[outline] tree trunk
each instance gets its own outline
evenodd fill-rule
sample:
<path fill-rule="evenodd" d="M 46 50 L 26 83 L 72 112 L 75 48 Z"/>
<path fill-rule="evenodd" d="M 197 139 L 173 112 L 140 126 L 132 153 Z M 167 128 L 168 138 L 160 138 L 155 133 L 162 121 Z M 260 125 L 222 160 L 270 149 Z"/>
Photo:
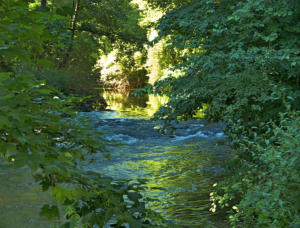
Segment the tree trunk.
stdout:
<path fill-rule="evenodd" d="M 47 0 L 41 0 L 41 8 L 45 9 L 47 6 Z"/>
<path fill-rule="evenodd" d="M 80 6 L 80 0 L 77 0 L 75 5 L 73 0 L 74 10 L 74 12 L 71 21 L 71 29 L 70 27 L 71 33 L 71 41 L 68 48 L 65 56 L 60 66 L 61 68 L 65 67 L 68 62 L 70 57 L 70 53 L 72 52 L 73 48 L 73 44 L 76 30 L 77 26 L 78 15 Z"/>
<path fill-rule="evenodd" d="M 73 16 L 71 24 L 71 39 L 73 42 L 75 33 L 76 29 L 76 26 L 78 18 L 78 14 L 80 5 L 80 0 L 76 0 L 78 1 L 76 2 Z"/>

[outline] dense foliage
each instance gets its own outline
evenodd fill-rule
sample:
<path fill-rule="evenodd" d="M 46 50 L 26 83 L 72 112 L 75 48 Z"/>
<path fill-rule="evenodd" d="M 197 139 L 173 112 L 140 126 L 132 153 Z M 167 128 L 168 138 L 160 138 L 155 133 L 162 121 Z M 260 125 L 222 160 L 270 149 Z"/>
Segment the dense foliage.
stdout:
<path fill-rule="evenodd" d="M 128 1 L 95 1 L 77 0 L 75 1 L 66 1 L 52 2 L 48 1 L 46 7 L 41 8 L 39 2 L 30 4 L 31 12 L 41 12 L 40 16 L 37 20 L 45 27 L 43 47 L 43 51 L 40 55 L 41 61 L 44 65 L 38 68 L 37 77 L 56 87 L 66 94 L 74 94 L 82 96 L 92 95 L 93 96 L 99 96 L 99 89 L 102 85 L 99 79 L 101 68 L 97 63 L 101 55 L 107 54 L 112 50 L 116 48 L 120 50 L 120 56 L 127 56 L 129 51 L 140 49 L 143 44 L 146 40 L 145 30 L 138 25 L 138 21 L 140 17 L 139 13 L 136 7 Z"/>
<path fill-rule="evenodd" d="M 108 55 L 102 58 L 99 63 L 102 67 L 101 75 L 101 79 L 104 88 L 125 93 L 133 89 L 141 88 L 141 87 L 145 86 L 148 79 L 147 74 L 147 70 L 145 66 L 146 55 L 146 51 L 140 47 L 131 45 L 124 45 L 120 48 L 116 48 Z"/>
<path fill-rule="evenodd" d="M 61 227 L 101 227 L 109 222 L 113 222 L 118 228 L 127 223 L 132 227 L 145 227 L 150 226 L 147 220 L 148 213 L 145 209 L 144 204 L 140 202 L 141 195 L 137 192 L 138 187 L 132 186 L 125 181 L 121 182 L 114 182 L 109 178 L 102 177 L 99 173 L 87 171 L 84 164 L 91 162 L 88 158 L 91 154 L 105 152 L 105 146 L 109 143 L 104 140 L 99 132 L 94 129 L 88 121 L 76 114 L 72 109 L 72 99 L 66 97 L 60 92 L 51 87 L 45 85 L 45 81 L 40 81 L 35 78 L 33 73 L 38 74 L 43 70 L 39 67 L 48 67 L 48 63 L 54 63 L 49 60 L 56 52 L 51 56 L 49 49 L 53 50 L 59 46 L 64 47 L 65 43 L 58 38 L 63 38 L 61 33 L 57 38 L 55 29 L 49 31 L 50 24 L 57 26 L 56 22 L 61 16 L 33 9 L 29 6 L 29 1 L 19 0 L 2 0 L 0 7 L 0 121 L 0 161 L 1 169 L 26 167 L 30 168 L 36 181 L 40 184 L 44 191 L 50 190 L 52 195 L 61 207 L 55 205 L 44 205 L 41 211 L 41 215 L 51 219 L 58 217 L 61 213 L 59 207 L 64 209 Z M 130 206 L 124 196 L 131 200 Z M 48 23 L 41 23 L 44 19 Z M 77 46 L 74 44 L 74 52 Z"/>
<path fill-rule="evenodd" d="M 74 94 L 82 96 L 98 94 L 99 76 L 103 66 L 97 64 L 102 56 L 114 53 L 112 65 L 118 65 L 117 70 L 107 75 L 106 82 L 111 85 L 115 81 L 128 89 L 142 87 L 149 76 L 151 85 L 158 79 L 154 86 L 155 93 L 169 97 L 168 101 L 155 116 L 166 119 L 189 118 L 204 107 L 207 118 L 226 121 L 227 133 L 236 152 L 234 157 L 227 165 L 227 178 L 216 185 L 216 190 L 211 194 L 212 212 L 225 207 L 232 226 L 249 227 L 300 227 L 300 175 L 299 115 L 300 99 L 300 0 L 203 0 L 169 1 L 151 0 L 125 0 L 81 0 L 65 1 L 2 0 L 0 7 L 0 168 L 30 167 L 36 180 L 45 191 L 49 190 L 60 205 L 45 205 L 40 214 L 50 219 L 59 216 L 61 205 L 65 210 L 62 227 L 101 227 L 113 219 L 117 226 L 127 223 L 134 227 L 152 226 L 147 219 L 149 213 L 140 199 L 139 187 L 130 185 L 126 182 L 115 182 L 96 173 L 86 171 L 83 164 L 89 163 L 89 155 L 98 152 L 105 152 L 106 142 L 90 124 L 72 111 L 73 99 L 64 96 Z M 146 38 L 152 31 L 155 23 L 159 32 L 152 48 Z M 158 21 L 146 18 L 158 12 L 165 15 Z M 135 4 L 147 5 L 142 13 Z M 130 207 L 124 199 L 125 194 L 132 202 Z M 142 19 L 149 20 L 143 25 L 139 25 Z M 144 91 L 153 88 L 149 85 Z"/>
<path fill-rule="evenodd" d="M 219 185 L 218 192 L 212 197 L 214 201 L 212 210 L 215 210 L 216 202 L 223 207 L 233 207 L 230 218 L 232 224 L 246 226 L 286 227 L 290 226 L 295 227 L 299 226 L 299 160 L 299 121 L 300 93 L 299 89 L 300 61 L 300 2 L 296 0 L 287 1 L 279 0 L 274 1 L 262 0 L 247 1 L 227 0 L 222 1 L 207 0 L 203 1 L 193 1 L 168 12 L 160 21 L 158 28 L 160 31 L 158 40 L 167 36 L 170 48 L 180 50 L 182 54 L 178 64 L 174 66 L 174 71 L 181 71 L 155 83 L 156 93 L 167 95 L 170 99 L 167 105 L 161 108 L 158 116 L 170 119 L 181 117 L 190 117 L 205 104 L 209 105 L 205 112 L 208 118 L 225 120 L 227 124 L 227 132 L 237 149 L 237 156 L 229 166 L 232 176 Z"/>

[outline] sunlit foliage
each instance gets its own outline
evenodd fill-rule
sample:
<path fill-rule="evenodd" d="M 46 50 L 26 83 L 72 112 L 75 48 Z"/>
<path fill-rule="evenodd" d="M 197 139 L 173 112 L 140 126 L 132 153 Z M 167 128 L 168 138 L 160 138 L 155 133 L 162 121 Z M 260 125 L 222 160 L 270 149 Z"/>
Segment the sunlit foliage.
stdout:
<path fill-rule="evenodd" d="M 108 105 L 108 109 L 115 110 L 122 114 L 130 117 L 134 116 L 144 118 L 150 118 L 158 111 L 161 106 L 167 102 L 168 98 L 166 97 L 161 97 L 150 94 L 146 96 L 137 96 L 134 94 L 129 92 L 125 93 L 115 93 L 111 91 L 102 93 Z"/>

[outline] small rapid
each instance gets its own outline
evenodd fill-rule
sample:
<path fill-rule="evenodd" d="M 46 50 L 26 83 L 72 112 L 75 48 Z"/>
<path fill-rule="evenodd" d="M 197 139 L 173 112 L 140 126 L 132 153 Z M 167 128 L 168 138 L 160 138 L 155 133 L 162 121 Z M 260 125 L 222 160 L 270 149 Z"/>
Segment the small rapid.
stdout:
<path fill-rule="evenodd" d="M 145 204 L 149 208 L 160 213 L 168 221 L 182 227 L 206 227 L 213 221 L 221 220 L 210 211 L 209 195 L 212 190 L 212 184 L 224 175 L 223 161 L 230 158 L 230 148 L 227 144 L 227 138 L 223 131 L 225 127 L 223 123 L 216 123 L 205 120 L 173 121 L 168 131 L 162 132 L 163 121 L 152 121 L 146 118 L 137 118 L 133 116 L 127 116 L 114 111 L 81 113 L 92 120 L 95 128 L 104 133 L 105 139 L 119 145 L 107 147 L 110 156 L 109 160 L 101 153 L 94 155 L 95 163 L 89 164 L 87 168 L 118 180 L 124 179 L 133 181 L 143 186 L 145 198 L 152 199 Z M 225 227 L 223 222 L 219 227 Z"/>
<path fill-rule="evenodd" d="M 183 121 L 172 121 L 169 126 L 165 126 L 163 121 L 151 121 L 147 115 L 154 112 L 151 108 L 158 106 L 143 104 L 137 105 L 126 102 L 122 110 L 110 111 L 79 113 L 79 117 L 92 122 L 92 127 L 103 133 L 103 138 L 109 142 L 105 153 L 99 152 L 90 156 L 96 162 L 83 164 L 85 169 L 95 171 L 117 180 L 128 180 L 144 189 L 142 193 L 145 201 L 146 207 L 159 213 L 168 223 L 177 225 L 181 227 L 218 227 L 223 228 L 227 227 L 222 216 L 211 212 L 210 194 L 212 190 L 212 185 L 224 176 L 224 162 L 231 157 L 231 150 L 226 136 L 223 131 L 225 126 L 223 122 L 216 123 L 202 119 Z M 40 186 L 32 179 L 29 168 L 23 168 L 14 170 L 0 170 L 0 182 L 5 184 L 0 186 L 0 228 L 20 227 L 25 228 L 45 228 L 51 226 L 55 227 L 59 225 L 59 221 L 50 224 L 45 218 L 39 217 L 40 208 L 45 204 L 53 203 L 49 192 L 41 192 Z"/>

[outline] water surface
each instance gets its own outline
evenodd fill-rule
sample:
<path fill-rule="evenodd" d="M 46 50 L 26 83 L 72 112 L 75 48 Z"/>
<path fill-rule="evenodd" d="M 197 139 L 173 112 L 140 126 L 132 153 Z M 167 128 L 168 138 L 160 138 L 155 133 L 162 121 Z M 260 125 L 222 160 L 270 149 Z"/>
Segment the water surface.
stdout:
<path fill-rule="evenodd" d="M 163 121 L 150 121 L 150 117 L 168 99 L 151 95 L 147 97 L 136 97 L 129 94 L 122 94 L 106 93 L 105 96 L 110 109 L 117 111 L 93 112 L 87 114 L 93 121 L 96 128 L 105 133 L 106 139 L 120 142 L 124 145 L 109 148 L 111 159 L 106 161 L 98 154 L 96 163 L 88 167 L 93 170 L 117 179 L 146 180 L 145 186 L 145 195 L 153 200 L 147 202 L 147 207 L 161 213 L 165 219 L 182 227 L 208 227 L 210 223 L 220 227 L 226 227 L 222 217 L 209 211 L 210 207 L 209 195 L 212 190 L 212 186 L 223 174 L 223 167 L 224 161 L 230 158 L 230 151 L 224 131 L 224 124 L 204 120 L 174 121 L 165 130 Z"/>
<path fill-rule="evenodd" d="M 101 152 L 95 155 L 96 162 L 85 166 L 86 169 L 90 169 L 116 179 L 128 179 L 138 184 L 142 182 L 145 198 L 151 198 L 151 201 L 147 201 L 147 207 L 158 212 L 168 221 L 182 227 L 209 227 L 212 223 L 217 227 L 226 227 L 222 217 L 209 211 L 210 207 L 209 194 L 212 190 L 212 186 L 223 174 L 223 162 L 230 157 L 230 150 L 223 132 L 224 124 L 202 120 L 191 120 L 183 122 L 172 121 L 172 125 L 165 128 L 162 121 L 153 122 L 149 118 L 165 100 L 154 96 L 133 98 L 127 95 L 106 94 L 106 99 L 113 111 L 79 113 L 91 120 L 94 127 L 105 133 L 104 137 L 109 141 L 117 142 L 122 145 L 109 147 L 110 159 L 105 158 Z M 31 177 L 28 169 L 8 170 L 0 170 L 0 228 L 37 228 L 48 227 L 56 223 L 50 223 L 39 217 L 39 210 L 42 205 L 50 202 L 49 193 L 43 193 Z"/>

